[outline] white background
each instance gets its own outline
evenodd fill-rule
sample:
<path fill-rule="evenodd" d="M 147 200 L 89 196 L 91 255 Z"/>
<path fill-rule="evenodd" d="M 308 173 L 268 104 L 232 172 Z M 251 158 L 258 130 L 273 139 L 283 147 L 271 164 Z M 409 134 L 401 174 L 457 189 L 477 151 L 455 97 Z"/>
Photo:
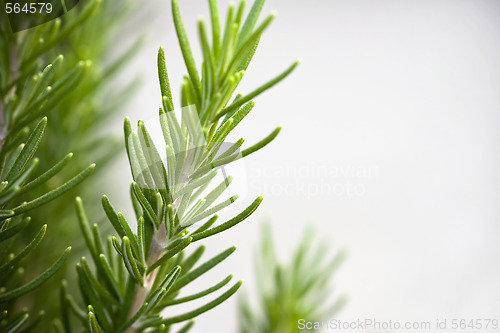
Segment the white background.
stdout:
<path fill-rule="evenodd" d="M 348 296 L 348 304 L 338 317 L 342 319 L 374 318 L 378 320 L 409 321 L 461 318 L 500 318 L 500 204 L 499 147 L 500 131 L 500 1 L 420 1 L 301 1 L 269 0 L 262 13 L 276 9 L 279 15 L 262 39 L 253 62 L 241 85 L 241 91 L 246 92 L 279 73 L 298 57 L 302 59 L 300 66 L 288 79 L 256 99 L 256 106 L 237 132 L 250 144 L 262 138 L 280 124 L 283 129 L 277 140 L 263 150 L 249 157 L 245 163 L 246 177 L 240 209 L 259 195 L 264 195 L 264 202 L 252 217 L 232 230 L 208 242 L 209 255 L 238 244 L 238 251 L 204 280 L 195 282 L 192 292 L 219 280 L 231 272 L 251 290 L 254 278 L 253 260 L 262 221 L 269 220 L 272 224 L 280 257 L 287 259 L 307 225 L 314 224 L 322 237 L 331 241 L 333 249 L 345 248 L 350 254 L 335 279 L 338 291 Z M 129 69 L 128 78 L 140 74 L 143 81 L 140 92 L 123 113 L 134 120 L 155 118 L 160 101 L 156 70 L 156 52 L 160 45 L 165 45 L 170 78 L 176 95 L 185 69 L 174 33 L 169 1 L 154 1 L 155 10 L 141 24 L 148 32 L 149 40 Z M 197 319 L 194 333 L 237 332 L 237 297 Z M 201 60 L 195 21 L 201 13 L 208 19 L 208 2 L 200 0 L 180 1 L 183 17 L 199 65 Z M 122 210 L 128 205 L 126 182 L 118 181 L 114 201 L 122 199 Z M 129 179 L 128 163 L 122 158 L 113 177 Z M 219 7 L 225 11 L 227 1 L 222 1 Z M 226 216 L 239 212 L 233 208 Z"/>

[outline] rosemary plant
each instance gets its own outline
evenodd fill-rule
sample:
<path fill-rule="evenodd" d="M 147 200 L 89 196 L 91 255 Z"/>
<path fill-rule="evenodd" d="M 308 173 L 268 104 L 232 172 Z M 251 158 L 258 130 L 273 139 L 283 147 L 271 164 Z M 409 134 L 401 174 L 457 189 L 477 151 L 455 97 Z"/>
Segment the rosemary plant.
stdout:
<path fill-rule="evenodd" d="M 270 228 L 267 224 L 263 229 L 260 249 L 255 268 L 258 285 L 258 306 L 254 308 L 248 298 L 241 298 L 239 309 L 240 333 L 288 333 L 317 331 L 317 329 L 309 330 L 305 329 L 304 321 L 309 322 L 321 322 L 329 319 L 341 310 L 345 302 L 345 298 L 341 296 L 330 305 L 328 295 L 332 294 L 333 277 L 339 266 L 345 258 L 345 253 L 341 251 L 328 260 L 327 256 L 330 246 L 328 242 L 321 243 L 315 240 L 315 235 L 312 229 L 306 232 L 290 263 L 284 264 L 278 260 L 273 246 L 274 242 Z"/>
<path fill-rule="evenodd" d="M 29 282 L 23 283 L 25 269 L 19 264 L 33 249 L 37 247 L 45 236 L 47 225 L 43 225 L 29 242 L 22 245 L 12 240 L 30 226 L 30 219 L 26 213 L 49 202 L 66 192 L 86 178 L 94 170 L 94 164 L 90 165 L 71 179 L 55 187 L 33 196 L 34 191 L 59 174 L 72 158 L 72 153 L 68 154 L 38 175 L 34 176 L 40 161 L 34 156 L 40 144 L 48 119 L 43 116 L 63 99 L 67 91 L 74 88 L 88 66 L 85 62 L 78 63 L 67 73 L 58 78 L 54 77 L 63 63 L 63 57 L 59 56 L 40 72 L 42 61 L 36 59 L 50 50 L 59 36 L 63 36 L 71 31 L 62 31 L 58 34 L 60 28 L 55 22 L 52 26 L 52 39 L 44 40 L 37 39 L 33 34 L 14 35 L 9 32 L 8 22 L 2 10 L 0 43 L 2 50 L 0 58 L 0 176 L 2 181 L 0 187 L 0 307 L 1 311 L 0 328 L 1 332 L 14 332 L 22 329 L 28 331 L 41 319 L 41 312 L 30 324 L 28 311 L 24 310 L 11 314 L 19 305 L 20 297 L 47 281 L 63 264 L 69 253 L 69 248 L 42 273 L 37 273 Z"/>
<path fill-rule="evenodd" d="M 233 4 L 229 6 L 223 32 L 216 0 L 209 0 L 212 39 L 210 44 L 206 24 L 201 18 L 198 23 L 200 41 L 203 57 L 200 77 L 182 21 L 178 1 L 172 0 L 172 14 L 180 46 L 188 72 L 181 87 L 181 116 L 176 115 L 165 62 L 165 53 L 162 47 L 158 53 L 158 68 L 162 105 L 159 109 L 159 119 L 165 144 L 166 160 L 162 160 L 161 155 L 142 121 L 138 122 L 137 131 L 133 130 L 130 120 L 126 117 L 124 127 L 126 148 L 133 178 L 130 194 L 136 216 L 137 228 L 135 233 L 123 214 L 116 211 L 106 196 L 101 197 L 103 208 L 117 235 L 102 238 L 97 224 L 90 226 L 80 197 L 76 201 L 77 213 L 82 233 L 88 247 L 93 265 L 83 256 L 76 268 L 84 307 L 80 307 L 63 284 L 62 293 L 62 316 L 66 333 L 71 331 L 70 312 L 80 319 L 84 331 L 117 333 L 122 332 L 169 332 L 171 325 L 188 321 L 178 332 L 185 332 L 194 324 L 190 320 L 222 303 L 238 290 L 242 281 L 235 282 L 221 294 L 199 307 L 180 315 L 164 316 L 172 306 L 207 296 L 225 287 L 233 279 L 231 274 L 213 286 L 193 295 L 178 297 L 183 288 L 234 253 L 235 247 L 230 247 L 207 261 L 196 266 L 204 251 L 203 245 L 197 247 L 187 256 L 185 251 L 201 240 L 223 232 L 248 218 L 261 203 L 263 197 L 258 197 L 238 215 L 216 226 L 219 211 L 231 205 L 238 197 L 221 198 L 232 178 L 228 176 L 214 188 L 209 187 L 217 172 L 217 168 L 249 155 L 271 142 L 280 130 L 279 126 L 260 142 L 242 150 L 243 138 L 228 147 L 223 144 L 226 138 L 254 107 L 252 99 L 284 78 L 296 67 L 297 61 L 278 76 L 247 94 L 239 94 L 232 98 L 253 56 L 263 32 L 273 20 L 273 13 L 257 24 L 264 0 L 256 0 L 244 20 L 245 0 L 241 1 L 237 9 Z"/>
<path fill-rule="evenodd" d="M 43 225 L 30 243 L 26 244 L 24 248 L 16 253 L 10 252 L 12 248 L 18 249 L 17 244 L 12 244 L 13 238 L 29 225 L 31 219 L 25 213 L 54 199 L 79 183 L 89 175 L 94 168 L 93 164 L 59 187 L 48 192 L 28 202 L 20 200 L 24 194 L 56 175 L 70 161 L 72 154 L 70 153 L 39 177 L 35 178 L 30 177 L 37 166 L 39 159 L 33 158 L 47 122 L 47 118 L 43 118 L 34 129 L 32 133 L 27 140 L 8 151 L 10 140 L 8 135 L 1 152 L 5 154 L 5 159 L 1 169 L 1 181 L 0 198 L 1 203 L 0 218 L 0 306 L 2 312 L 0 318 L 0 330 L 7 332 L 14 332 L 26 323 L 29 316 L 26 309 L 7 320 L 10 309 L 14 308 L 15 302 L 21 296 L 31 291 L 46 281 L 62 266 L 70 251 L 69 246 L 53 264 L 42 273 L 27 283 L 20 285 L 24 277 L 24 269 L 19 265 L 20 261 L 36 248 L 45 236 L 47 225 Z M 34 327 L 42 314 L 41 312 L 36 320 L 29 324 L 29 328 Z"/>
<path fill-rule="evenodd" d="M 88 214 L 105 223 L 105 216 L 99 206 L 99 196 L 107 186 L 112 186 L 104 175 L 107 168 L 124 149 L 120 137 L 110 134 L 109 123 L 114 120 L 121 107 L 133 94 L 137 81 L 122 83 L 115 80 L 115 74 L 120 73 L 138 48 L 138 40 L 117 55 L 115 43 L 121 41 L 125 25 L 124 20 L 133 18 L 131 1 L 83 0 L 76 7 L 60 18 L 62 28 L 79 20 L 78 26 L 62 41 L 56 44 L 47 54 L 47 58 L 54 57 L 58 54 L 64 54 L 64 60 L 59 73 L 68 73 L 74 65 L 83 60 L 91 64 L 75 87 L 69 91 L 61 102 L 50 110 L 50 122 L 59 126 L 49 126 L 39 147 L 38 154 L 42 168 L 48 167 L 55 156 L 60 156 L 67 151 L 72 151 L 75 156 L 72 162 L 72 169 L 78 169 L 93 162 L 97 164 L 95 175 L 87 180 L 84 185 L 71 191 L 50 204 L 33 211 L 32 216 L 35 228 L 49 216 L 52 220 L 46 241 L 40 244 L 39 251 L 49 258 L 54 256 L 58 246 L 69 242 L 72 246 L 72 261 L 88 252 L 75 222 L 74 207 L 74 199 L 78 194 L 89 201 Z M 68 280 L 70 288 L 76 288 L 76 274 L 72 264 L 64 266 L 60 273 L 48 282 L 45 288 L 39 288 L 30 296 L 34 309 L 43 309 L 47 315 L 37 328 L 49 332 L 53 323 L 51 319 L 60 316 L 57 291 L 63 278 Z M 32 256 L 26 263 L 27 274 L 34 270 L 43 259 Z M 36 195 L 57 182 L 56 177 L 52 182 L 31 193 Z M 82 14 L 91 11 L 84 20 L 80 18 Z M 26 33 L 36 33 L 36 29 L 32 30 Z M 45 32 L 42 37 L 48 39 Z"/>
<path fill-rule="evenodd" d="M 78 245 L 76 228 L 65 221 L 65 216 L 69 213 L 74 216 L 74 211 L 65 208 L 73 205 L 69 195 L 62 196 L 89 175 L 94 169 L 94 164 L 89 166 L 89 155 L 102 166 L 111 159 L 114 145 L 108 139 L 96 138 L 107 152 L 99 156 L 95 150 L 89 151 L 88 141 L 81 138 L 89 138 L 112 109 L 104 108 L 98 93 L 102 94 L 104 85 L 124 64 L 130 53 L 119 58 L 106 67 L 102 65 L 112 26 L 116 26 L 125 11 L 110 1 L 88 0 L 64 16 L 34 28 L 16 33 L 11 33 L 8 20 L 2 7 L 0 15 L 0 174 L 2 182 L 0 193 L 0 304 L 0 332 L 35 331 L 48 332 L 52 325 L 52 317 L 58 313 L 57 296 L 53 291 L 60 283 L 57 278 L 52 285 L 46 281 L 62 268 L 69 252 L 69 247 L 61 256 L 61 251 L 70 243 Z M 39 315 L 29 324 L 27 306 L 32 307 Z M 68 168 L 71 174 L 77 170 L 85 169 L 69 181 L 64 181 Z M 27 255 L 36 248 L 41 255 Z M 106 33 L 94 31 L 107 27 Z M 44 288 L 35 288 L 43 283 L 49 284 Z M 51 232 L 46 233 L 48 220 Z M 75 153 L 65 155 L 71 148 Z M 48 127 L 46 114 L 51 120 Z M 86 186 L 87 191 L 96 186 Z M 46 313 L 42 321 L 40 313 Z M 24 215 L 29 211 L 32 218 Z M 58 157 L 63 159 L 56 163 Z"/>

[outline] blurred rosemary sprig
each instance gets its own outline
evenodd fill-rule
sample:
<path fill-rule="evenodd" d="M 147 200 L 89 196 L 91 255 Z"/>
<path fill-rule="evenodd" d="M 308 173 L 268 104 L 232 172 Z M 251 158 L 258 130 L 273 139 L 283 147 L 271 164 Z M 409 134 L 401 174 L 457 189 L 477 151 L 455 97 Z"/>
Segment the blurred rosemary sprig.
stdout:
<path fill-rule="evenodd" d="M 0 175 L 2 181 L 0 187 L 0 290 L 0 330 L 5 332 L 30 331 L 39 323 L 44 312 L 40 312 L 30 323 L 28 310 L 16 311 L 21 297 L 47 281 L 51 277 L 61 268 L 69 253 L 68 247 L 55 262 L 50 263 L 51 257 L 40 258 L 40 266 L 48 267 L 41 273 L 36 269 L 26 269 L 20 265 L 35 248 L 39 248 L 46 233 L 47 225 L 40 226 L 34 236 L 26 237 L 24 244 L 12 241 L 20 238 L 21 233 L 33 228 L 30 217 L 24 215 L 28 212 L 33 213 L 33 209 L 41 207 L 68 191 L 88 176 L 94 168 L 93 163 L 71 179 L 54 186 L 40 190 L 50 179 L 58 175 L 73 157 L 69 153 L 56 163 L 52 161 L 49 167 L 43 168 L 41 173 L 36 174 L 41 160 L 35 157 L 48 121 L 45 115 L 63 99 L 67 90 L 74 88 L 88 66 L 85 62 L 79 62 L 65 75 L 60 73 L 63 57 L 59 56 L 49 65 L 42 70 L 42 61 L 27 61 L 34 54 L 42 55 L 49 50 L 40 35 L 36 37 L 27 32 L 23 34 L 11 34 L 2 10 L 0 41 L 2 48 L 0 55 Z M 54 22 L 51 36 L 57 35 L 59 27 Z M 61 252 L 61 247 L 54 245 L 53 250 Z M 24 282 L 27 276 L 30 281 Z M 57 79 L 56 74 L 62 75 Z"/>
<path fill-rule="evenodd" d="M 256 306 L 248 297 L 240 298 L 239 315 L 241 333 L 284 333 L 313 332 L 317 329 L 309 330 L 300 327 L 300 320 L 308 322 L 323 322 L 331 318 L 345 305 L 345 299 L 342 295 L 330 304 L 333 290 L 333 278 L 338 268 L 345 258 L 345 252 L 341 251 L 329 259 L 328 254 L 331 244 L 318 241 L 312 229 L 306 232 L 300 244 L 296 249 L 291 261 L 285 264 L 278 260 L 274 247 L 275 242 L 269 225 L 265 225 L 262 233 L 260 250 L 258 254 L 255 268 L 257 281 L 257 302 Z"/>
<path fill-rule="evenodd" d="M 7 231 L 1 239 L 0 266 L 2 270 L 0 281 L 0 309 L 10 311 L 2 314 L 0 321 L 0 332 L 35 331 L 47 332 L 52 329 L 52 319 L 59 311 L 55 290 L 60 283 L 55 279 L 47 281 L 62 265 L 68 254 L 69 249 L 56 261 L 65 245 L 80 243 L 77 228 L 71 221 L 73 216 L 71 193 L 62 196 L 90 174 L 94 167 L 91 161 L 97 161 L 102 168 L 114 155 L 116 143 L 108 138 L 95 136 L 95 132 L 120 104 L 104 107 L 103 98 L 112 76 L 122 68 L 130 52 L 104 66 L 109 48 L 109 41 L 114 35 L 114 29 L 127 13 L 127 6 L 110 1 L 87 0 L 62 17 L 31 29 L 11 34 L 3 8 L 0 14 L 0 158 L 2 181 L 0 208 L 8 212 L 14 211 L 13 215 L 4 214 L 0 219 L 0 230 Z M 45 313 L 43 321 L 39 315 L 29 324 L 27 306 L 37 313 Z M 93 193 L 99 183 L 91 181 L 83 192 Z M 66 173 L 74 173 L 84 170 L 68 182 Z M 23 215 L 29 210 L 31 219 Z M 44 288 L 37 288 L 42 282 L 46 284 Z M 55 261 L 55 265 L 40 274 Z M 96 147 L 102 150 L 100 155 Z M 47 127 L 47 116 L 50 120 Z"/>

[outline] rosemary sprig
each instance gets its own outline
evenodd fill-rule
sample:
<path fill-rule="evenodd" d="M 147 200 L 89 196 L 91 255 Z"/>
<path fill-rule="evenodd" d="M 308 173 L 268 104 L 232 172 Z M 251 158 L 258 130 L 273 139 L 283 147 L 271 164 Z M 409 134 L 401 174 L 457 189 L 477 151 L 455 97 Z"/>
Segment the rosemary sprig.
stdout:
<path fill-rule="evenodd" d="M 85 259 L 78 265 L 80 290 L 86 307 L 80 309 L 88 314 L 80 319 L 89 332 L 167 332 L 172 324 L 188 321 L 222 303 L 239 289 L 241 281 L 235 283 L 218 296 L 199 307 L 180 315 L 164 318 L 164 310 L 168 307 L 211 295 L 228 284 L 233 276 L 229 276 L 218 284 L 190 296 L 178 297 L 181 290 L 230 256 L 237 249 L 233 246 L 196 267 L 204 249 L 203 245 L 186 257 L 186 251 L 196 242 L 223 232 L 248 218 L 261 203 L 263 197 L 258 197 L 243 211 L 227 221 L 214 226 L 218 211 L 232 205 L 238 197 L 222 198 L 232 178 L 225 176 L 223 182 L 214 188 L 209 188 L 218 168 L 259 150 L 272 141 L 279 132 L 280 126 L 259 142 L 241 151 L 242 138 L 225 150 L 224 140 L 244 119 L 254 106 L 252 99 L 273 86 L 290 74 L 296 66 L 297 61 L 281 74 L 246 95 L 234 95 L 255 52 L 263 32 L 267 29 L 274 17 L 273 13 L 258 22 L 264 1 L 257 0 L 243 21 L 245 1 L 241 2 L 235 15 L 234 5 L 230 5 L 223 34 L 216 1 L 209 0 L 211 29 L 209 34 L 202 18 L 198 22 L 200 45 L 203 55 L 201 68 L 197 66 L 182 19 L 178 0 L 172 0 L 173 19 L 187 71 L 181 89 L 181 117 L 174 113 L 175 104 L 165 62 L 165 49 L 161 47 L 158 53 L 158 72 L 162 101 L 159 114 L 167 158 L 163 161 L 158 149 L 143 122 L 139 121 L 134 132 L 130 119 L 126 118 L 124 124 L 125 144 L 132 173 L 131 196 L 137 220 L 137 228 L 134 233 L 124 216 L 114 209 L 107 198 L 103 196 L 103 208 L 117 235 L 106 237 L 109 251 L 104 251 L 101 241 L 102 237 L 88 222 L 81 199 L 77 199 L 77 209 L 81 230 L 96 268 L 93 273 L 88 271 Z M 193 325 L 189 322 L 178 331 L 185 332 Z M 111 290 L 105 293 L 98 290 Z"/>

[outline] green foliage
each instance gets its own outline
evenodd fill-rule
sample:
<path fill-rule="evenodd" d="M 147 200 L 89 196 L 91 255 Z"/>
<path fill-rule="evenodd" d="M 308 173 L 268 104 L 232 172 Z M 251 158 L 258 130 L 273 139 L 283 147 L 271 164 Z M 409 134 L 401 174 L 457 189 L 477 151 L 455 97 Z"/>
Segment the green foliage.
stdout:
<path fill-rule="evenodd" d="M 0 332 L 32 331 L 36 322 L 36 331 L 48 331 L 52 323 L 51 319 L 56 308 L 53 294 L 54 287 L 48 279 L 61 269 L 70 249 L 61 254 L 62 249 L 79 237 L 69 223 L 64 223 L 68 211 L 66 207 L 73 205 L 69 195 L 60 196 L 71 190 L 94 170 L 94 164 L 88 166 L 91 160 L 96 160 L 102 165 L 110 161 L 115 144 L 108 139 L 97 137 L 93 134 L 101 123 L 118 108 L 118 102 L 105 108 L 101 102 L 104 86 L 123 65 L 132 52 L 113 61 L 107 66 L 102 66 L 108 41 L 112 37 L 113 28 L 127 13 L 112 1 L 87 0 L 61 18 L 19 33 L 11 34 L 2 10 L 0 14 L 0 133 L 0 229 L 2 233 L 0 241 L 0 310 L 5 310 L 0 321 Z M 16 311 L 27 305 L 34 307 L 39 314 L 28 323 L 28 310 Z M 96 143 L 89 141 L 90 136 L 99 141 L 100 153 L 91 149 Z M 42 283 L 46 283 L 45 288 L 33 289 Z M 42 223 L 49 223 L 50 232 L 46 233 L 47 225 Z M 23 215 L 29 211 L 32 219 Z M 50 124 L 46 127 L 47 121 L 46 114 L 50 119 Z M 33 250 L 44 255 L 33 255 Z M 77 174 L 69 180 L 68 174 Z M 45 319 L 39 320 L 45 311 Z M 66 153 L 72 149 L 76 154 Z M 87 186 L 92 190 L 96 186 Z"/>
<path fill-rule="evenodd" d="M 190 320 L 222 303 L 237 291 L 242 281 L 237 282 L 203 305 L 180 315 L 164 317 L 162 313 L 168 312 L 170 306 L 188 302 L 210 295 L 226 286 L 233 277 L 228 276 L 212 287 L 188 296 L 179 297 L 182 289 L 223 261 L 234 252 L 235 247 L 231 247 L 201 264 L 197 265 L 204 251 L 204 245 L 199 246 L 188 256 L 186 250 L 199 240 L 221 233 L 248 218 L 261 203 L 263 197 L 258 197 L 244 210 L 233 218 L 216 226 L 217 212 L 231 205 L 238 197 L 221 199 L 232 177 L 224 177 L 222 183 L 209 190 L 209 186 L 217 173 L 214 169 L 253 153 L 268 144 L 279 133 L 279 127 L 261 141 L 241 151 L 242 138 L 225 150 L 225 139 L 252 109 L 255 103 L 250 100 L 288 75 L 296 64 L 274 79 L 246 95 L 238 95 L 230 101 L 255 51 L 261 36 L 275 15 L 271 15 L 256 25 L 264 1 L 257 0 L 243 22 L 245 1 L 241 2 L 236 15 L 233 4 L 229 7 L 225 30 L 222 36 L 216 1 L 209 1 L 212 26 L 212 42 L 210 46 L 203 19 L 199 20 L 199 36 L 204 60 L 199 74 L 182 21 L 177 0 L 172 0 L 172 11 L 177 34 L 188 73 L 181 87 L 181 119 L 174 112 L 174 104 L 166 66 L 164 49 L 160 48 L 158 55 L 158 70 L 162 100 L 159 115 L 167 158 L 164 162 L 143 122 L 139 121 L 135 132 L 127 117 L 124 124 L 125 142 L 133 178 L 130 191 L 137 222 L 135 233 L 123 214 L 115 210 L 105 195 L 101 204 L 117 236 L 102 237 L 97 224 L 90 225 L 81 200 L 77 198 L 76 205 L 81 232 L 89 250 L 94 270 L 84 257 L 77 266 L 79 287 L 85 307 L 78 307 L 64 286 L 61 295 L 63 312 L 69 309 L 80 320 L 85 332 L 167 332 L 174 323 L 188 322 L 177 332 L 186 332 L 193 325 Z M 64 328 L 66 332 L 72 331 L 65 312 Z"/>
<path fill-rule="evenodd" d="M 59 59 L 59 54 L 64 54 L 64 61 L 58 63 L 57 71 L 52 74 L 54 79 L 59 81 L 66 77 L 74 81 L 64 83 L 64 93 L 58 103 L 51 105 L 49 115 L 52 126 L 48 126 L 38 150 L 39 169 L 49 169 L 55 158 L 64 156 L 67 151 L 73 151 L 74 155 L 71 165 L 63 171 L 72 172 L 83 168 L 95 161 L 99 167 L 96 171 L 102 172 L 121 150 L 121 143 L 118 138 L 110 137 L 108 129 L 104 127 L 131 95 L 135 83 L 121 85 L 113 82 L 113 78 L 123 67 L 139 48 L 139 41 L 128 47 L 121 54 L 111 53 L 119 36 L 117 29 L 131 13 L 130 1 L 112 1 L 84 0 L 74 9 L 60 18 L 44 25 L 15 35 L 14 45 L 30 48 L 26 43 L 32 43 L 34 38 L 40 38 L 52 45 L 42 53 L 37 55 L 36 62 L 41 63 L 54 59 Z M 98 174 L 86 181 L 86 186 L 73 190 L 58 199 L 31 212 L 32 226 L 19 236 L 27 243 L 32 238 L 34 229 L 40 228 L 47 217 L 51 217 L 50 231 L 46 236 L 47 240 L 39 245 L 38 250 L 45 254 L 43 258 L 31 256 L 26 259 L 25 269 L 27 275 L 32 275 L 41 268 L 46 258 L 55 258 L 59 247 L 70 241 L 73 246 L 73 254 L 79 256 L 85 253 L 85 247 L 74 222 L 73 198 L 77 195 L 84 197 L 96 197 L 104 191 L 107 182 Z M 65 272 L 60 272 L 55 279 L 48 282 L 46 288 L 40 288 L 31 294 L 29 301 L 35 310 L 45 310 L 46 317 L 38 328 L 43 331 L 48 331 L 52 324 L 52 319 L 60 313 L 58 307 L 46 304 L 57 304 L 57 294 L 52 291 L 57 289 Z M 54 177 L 25 193 L 31 197 L 37 197 L 62 183 L 63 175 Z M 88 213 L 92 216 L 102 216 L 97 199 L 89 208 Z M 76 285 L 76 275 L 71 269 L 66 276 L 72 289 Z M 85 67 L 82 75 L 74 76 L 74 67 L 84 63 Z M 17 72 L 25 72 L 24 67 Z"/>
<path fill-rule="evenodd" d="M 273 13 L 257 24 L 264 0 L 257 0 L 244 20 L 245 0 L 237 8 L 230 4 L 224 28 L 221 24 L 216 1 L 209 0 L 211 27 L 211 44 L 203 19 L 198 22 L 200 42 L 204 60 L 199 73 L 182 21 L 178 2 L 172 2 L 173 19 L 187 70 L 181 89 L 181 119 L 173 112 L 174 104 L 162 47 L 158 54 L 158 70 L 162 100 L 159 116 L 166 146 L 167 163 L 163 162 L 144 124 L 140 121 L 135 132 L 127 118 L 125 122 L 125 141 L 134 181 L 131 185 L 131 196 L 138 227 L 134 233 L 124 215 L 116 211 L 105 196 L 101 199 L 105 213 L 117 235 L 103 238 L 97 224 L 90 225 L 81 200 L 76 201 L 80 231 L 87 246 L 91 263 L 83 256 L 75 268 L 82 302 L 71 295 L 73 278 L 63 283 L 59 294 L 61 315 L 54 327 L 58 332 L 72 332 L 75 325 L 70 316 L 79 318 L 83 332 L 167 332 L 173 324 L 185 322 L 176 332 L 187 332 L 193 325 L 192 319 L 224 302 L 240 288 L 241 280 L 228 286 L 233 277 L 229 275 L 213 286 L 191 295 L 180 295 L 184 288 L 230 256 L 236 250 L 233 246 L 198 265 L 205 249 L 203 244 L 193 249 L 192 243 L 225 231 L 249 217 L 261 203 L 263 197 L 258 197 L 243 211 L 227 221 L 214 226 L 218 218 L 217 213 L 237 200 L 237 196 L 222 199 L 232 179 L 224 175 L 223 181 L 213 188 L 209 188 L 219 168 L 258 150 L 273 140 L 279 132 L 279 127 L 258 143 L 240 151 L 244 138 L 226 148 L 225 139 L 255 106 L 252 99 L 285 78 L 296 67 L 296 63 L 274 78 L 245 95 L 233 96 L 255 52 L 262 34 L 274 18 Z M 102 65 L 114 27 L 128 13 L 110 1 L 89 0 L 62 18 L 18 34 L 10 34 L 5 18 L 1 20 L 0 91 L 0 308 L 0 332 L 48 331 L 51 320 L 42 320 L 43 310 L 30 320 L 29 310 L 17 310 L 40 299 L 53 305 L 51 288 L 37 291 L 39 295 L 25 302 L 21 297 L 44 283 L 62 267 L 69 254 L 69 248 L 61 254 L 62 237 L 52 238 L 49 245 L 41 241 L 46 235 L 47 225 L 35 225 L 25 214 L 28 210 L 38 224 L 48 216 L 59 223 L 54 226 L 72 241 L 78 237 L 70 223 L 64 223 L 67 216 L 67 200 L 55 199 L 73 188 L 93 171 L 94 165 L 87 166 L 86 156 L 90 155 L 102 165 L 110 162 L 115 150 L 113 141 L 93 135 L 99 125 L 121 106 L 133 86 L 129 86 L 110 99 L 114 102 L 104 108 L 105 87 L 137 48 L 137 43 L 109 65 Z M 165 317 L 161 314 L 170 307 L 207 297 L 213 296 L 201 306 L 180 315 Z M 73 158 L 73 154 L 64 155 L 71 148 L 82 158 L 73 162 L 74 168 L 81 171 L 65 182 L 61 173 Z M 55 125 L 46 130 L 48 112 Z M 28 256 L 35 249 L 45 256 Z M 34 262 L 44 262 L 41 270 Z M 94 183 L 86 188 L 96 190 Z M 54 156 L 62 159 L 54 164 Z M 31 277 L 23 283 L 23 275 Z"/>
<path fill-rule="evenodd" d="M 345 303 L 344 297 L 340 297 L 331 304 L 328 295 L 332 295 L 333 288 L 332 284 L 334 275 L 338 268 L 345 258 L 345 253 L 341 251 L 328 260 L 328 251 L 331 246 L 328 242 L 318 242 L 312 230 L 306 232 L 292 259 L 287 265 L 278 261 L 274 248 L 270 227 L 266 226 L 263 230 L 260 250 L 255 270 L 258 284 L 258 306 L 254 308 L 248 298 L 241 298 L 239 310 L 240 314 L 240 333 L 291 333 L 305 331 L 298 328 L 300 318 L 309 322 L 320 322 L 328 320 L 340 310 Z"/>
<path fill-rule="evenodd" d="M 16 300 L 21 296 L 31 291 L 45 282 L 61 268 L 69 254 L 70 248 L 66 249 L 60 257 L 43 272 L 26 283 L 22 284 L 25 274 L 25 270 L 20 264 L 24 258 L 36 248 L 45 236 L 47 225 L 43 225 L 34 238 L 21 250 L 17 253 L 10 252 L 17 247 L 13 241 L 17 235 L 30 224 L 31 218 L 23 214 L 55 199 L 85 179 L 94 170 L 95 164 L 91 165 L 77 175 L 60 186 L 45 193 L 27 202 L 23 200 L 23 194 L 39 186 L 59 172 L 71 160 L 72 154 L 68 154 L 65 158 L 37 178 L 31 177 L 38 164 L 38 159 L 34 157 L 44 131 L 48 119 L 44 117 L 33 130 L 30 136 L 16 147 L 9 150 L 9 144 L 4 144 L 0 153 L 3 158 L 0 170 L 0 176 L 2 180 L 0 187 L 0 308 L 2 312 L 2 321 L 0 321 L 0 330 L 7 332 L 14 332 L 21 328 L 32 327 L 37 324 L 43 313 L 41 313 L 28 325 L 29 313 L 25 310 L 8 318 L 9 309 L 13 308 Z M 3 142 L 8 143 L 14 142 L 9 140 L 13 134 L 9 134 Z"/>

